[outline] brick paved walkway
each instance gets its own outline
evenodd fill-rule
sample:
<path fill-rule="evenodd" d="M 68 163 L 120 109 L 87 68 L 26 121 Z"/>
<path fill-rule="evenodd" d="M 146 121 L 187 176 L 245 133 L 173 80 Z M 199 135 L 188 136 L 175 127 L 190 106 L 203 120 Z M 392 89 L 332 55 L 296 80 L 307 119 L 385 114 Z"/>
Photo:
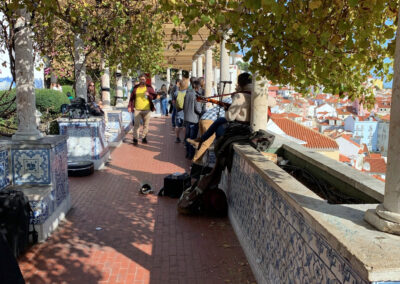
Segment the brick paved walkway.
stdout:
<path fill-rule="evenodd" d="M 162 185 L 163 177 L 170 173 L 178 171 L 182 172 L 189 169 L 189 163 L 184 157 L 184 148 L 182 144 L 175 144 L 169 118 L 152 118 L 148 144 L 135 147 L 130 143 L 132 136 L 128 134 L 126 142 L 112 152 L 112 161 L 107 168 L 89 177 L 81 178 L 70 178 L 70 188 L 73 207 L 67 217 L 68 221 L 61 225 L 48 241 L 33 248 L 20 259 L 20 265 L 27 283 L 178 283 L 182 284 L 191 283 L 256 283 L 243 252 L 231 227 L 228 219 L 215 219 L 203 217 L 190 217 L 178 215 L 176 211 L 176 199 L 151 195 L 144 196 L 137 193 L 141 182 L 148 180 L 157 191 Z"/>

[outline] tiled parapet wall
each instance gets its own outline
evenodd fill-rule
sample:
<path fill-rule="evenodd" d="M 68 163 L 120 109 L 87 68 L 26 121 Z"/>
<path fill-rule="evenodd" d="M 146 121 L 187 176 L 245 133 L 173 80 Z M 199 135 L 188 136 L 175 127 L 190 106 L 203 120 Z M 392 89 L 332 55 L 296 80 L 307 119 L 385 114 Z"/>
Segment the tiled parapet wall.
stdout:
<path fill-rule="evenodd" d="M 120 110 L 107 110 L 105 111 L 106 119 L 106 135 L 108 143 L 114 143 L 109 145 L 114 147 L 114 144 L 119 142 L 122 141 L 123 136 L 125 133 L 122 123 L 122 111 Z"/>
<path fill-rule="evenodd" d="M 377 205 L 330 205 L 292 178 L 278 167 L 249 146 L 235 146 L 235 155 L 227 192 L 229 207 L 229 217 L 245 251 L 256 277 L 260 283 L 400 283 L 400 263 L 398 255 L 400 254 L 400 237 L 374 231 L 363 219 L 364 211 Z"/>
<path fill-rule="evenodd" d="M 44 189 L 43 191 L 44 191 L 41 195 L 37 200 L 30 200 L 30 204 L 33 212 L 33 218 L 31 218 L 30 223 L 32 224 L 39 225 L 44 223 L 55 210 L 56 206 L 57 207 L 55 199 L 55 190 L 48 190 Z"/>
<path fill-rule="evenodd" d="M 60 136 L 49 136 L 33 141 L 1 141 L 0 147 L 3 159 L 0 163 L 7 163 L 7 156 L 11 157 L 11 161 L 9 170 L 12 174 L 8 183 L 13 189 L 20 190 L 28 196 L 34 215 L 30 223 L 37 224 L 43 224 L 63 202 L 69 198 L 69 189 L 67 163 L 67 137 L 59 135 Z"/>
<path fill-rule="evenodd" d="M 106 126 L 107 130 L 121 131 L 122 123 L 122 115 L 121 111 L 108 111 L 107 114 L 107 121 Z"/>
<path fill-rule="evenodd" d="M 13 182 L 15 185 L 32 184 L 51 184 L 50 159 L 50 149 L 37 149 L 32 146 L 32 148 L 16 149 L 11 149 Z"/>
<path fill-rule="evenodd" d="M 105 137 L 105 122 L 103 117 L 93 117 L 95 118 L 83 119 L 69 119 L 63 118 L 58 120 L 61 135 L 66 135 L 68 138 L 67 144 L 68 150 L 68 158 L 71 160 L 100 160 L 105 154 L 109 152 L 108 144 Z"/>
<path fill-rule="evenodd" d="M 67 142 L 65 141 L 58 145 L 53 149 L 51 154 L 53 182 L 54 196 L 55 206 L 59 206 L 62 202 L 69 194 L 68 171 L 68 159 Z"/>
<path fill-rule="evenodd" d="M 9 151 L 7 147 L 3 146 L 0 146 L 0 191 L 9 185 L 11 180 L 10 171 Z"/>
<path fill-rule="evenodd" d="M 115 108 L 121 111 L 122 115 L 122 128 L 123 128 L 125 132 L 129 132 L 129 131 L 133 126 L 132 124 L 133 114 L 129 112 L 127 108 Z"/>

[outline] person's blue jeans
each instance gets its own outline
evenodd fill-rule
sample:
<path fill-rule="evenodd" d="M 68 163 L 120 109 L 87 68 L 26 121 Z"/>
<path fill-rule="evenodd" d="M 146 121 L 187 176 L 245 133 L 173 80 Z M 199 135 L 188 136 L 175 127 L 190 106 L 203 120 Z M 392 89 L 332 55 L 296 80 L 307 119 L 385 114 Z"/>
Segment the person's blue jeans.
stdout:
<path fill-rule="evenodd" d="M 171 113 L 172 117 L 172 127 L 175 128 L 176 126 L 176 110 L 175 106 L 173 106 L 172 115 Z"/>
<path fill-rule="evenodd" d="M 161 106 L 160 101 L 159 99 L 155 99 L 154 101 L 153 99 L 153 103 L 155 108 L 155 113 L 157 114 L 161 114 Z"/>
<path fill-rule="evenodd" d="M 216 137 L 217 138 L 221 137 L 224 134 L 227 121 L 225 117 L 221 117 L 217 119 L 216 119 L 202 136 L 200 137 L 201 141 L 205 141 L 209 138 L 215 133 Z"/>
<path fill-rule="evenodd" d="M 167 99 L 166 98 L 162 98 L 160 102 L 161 102 L 161 111 L 163 115 L 168 115 L 167 103 Z"/>
<path fill-rule="evenodd" d="M 195 152 L 195 148 L 190 144 L 186 141 L 187 138 L 193 139 L 197 138 L 198 130 L 199 130 L 198 123 L 185 122 L 186 131 L 185 136 L 186 154 L 186 157 L 190 159 L 193 159 Z"/>

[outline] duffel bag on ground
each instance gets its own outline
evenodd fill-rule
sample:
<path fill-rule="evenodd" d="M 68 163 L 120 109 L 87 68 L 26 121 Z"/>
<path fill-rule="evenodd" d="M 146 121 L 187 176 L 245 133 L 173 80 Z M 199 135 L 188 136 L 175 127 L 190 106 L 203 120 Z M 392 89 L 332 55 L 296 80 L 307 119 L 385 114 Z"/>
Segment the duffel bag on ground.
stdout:
<path fill-rule="evenodd" d="M 32 211 L 27 197 L 21 191 L 9 190 L 5 189 L 0 192 L 0 234 L 2 234 L 7 241 L 11 250 L 15 257 L 17 257 L 27 249 L 29 245 L 29 237 L 30 233 L 29 229 L 30 217 Z M 33 242 L 37 241 L 34 235 Z M 36 233 L 35 229 L 32 233 Z"/>
<path fill-rule="evenodd" d="M 174 198 L 179 198 L 182 194 L 183 191 L 188 188 L 191 187 L 191 177 L 186 173 L 180 174 L 182 173 L 173 173 L 175 174 L 171 174 L 164 178 L 164 187 L 160 190 L 159 195 L 162 196 L 168 196 Z"/>

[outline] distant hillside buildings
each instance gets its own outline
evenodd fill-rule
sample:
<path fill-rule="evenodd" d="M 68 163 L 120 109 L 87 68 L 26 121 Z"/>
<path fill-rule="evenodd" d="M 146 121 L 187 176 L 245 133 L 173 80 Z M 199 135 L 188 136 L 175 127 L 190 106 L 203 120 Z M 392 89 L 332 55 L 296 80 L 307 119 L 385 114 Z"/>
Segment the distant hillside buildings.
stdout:
<path fill-rule="evenodd" d="M 307 97 L 302 96 L 289 87 L 269 86 L 269 94 L 277 99 L 277 105 L 271 109 L 272 116 L 268 123 L 267 128 L 271 132 L 282 135 L 295 142 L 347 164 L 380 180 L 385 180 L 387 147 L 388 143 L 391 97 L 391 89 L 381 89 L 381 84 L 372 84 L 375 94 L 375 105 L 368 109 L 363 106 L 358 100 L 351 101 L 346 98 L 341 98 L 337 95 L 326 94 L 322 93 Z"/>

